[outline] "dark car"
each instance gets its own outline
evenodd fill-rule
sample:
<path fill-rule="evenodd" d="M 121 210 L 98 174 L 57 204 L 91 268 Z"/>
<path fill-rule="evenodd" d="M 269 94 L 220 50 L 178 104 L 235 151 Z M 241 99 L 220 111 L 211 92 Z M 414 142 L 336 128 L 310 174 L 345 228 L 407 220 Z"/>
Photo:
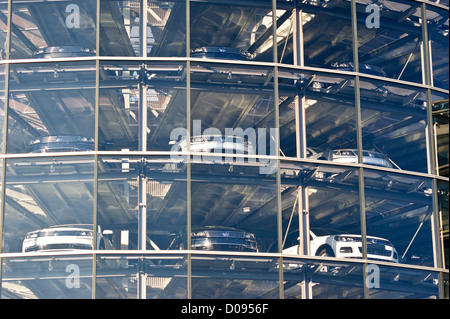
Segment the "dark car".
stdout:
<path fill-rule="evenodd" d="M 191 249 L 195 250 L 218 251 L 231 251 L 254 252 L 258 252 L 258 245 L 254 234 L 241 230 L 229 227 L 215 226 L 194 227 L 191 231 Z M 187 235 L 185 231 L 184 233 L 177 234 L 168 249 L 187 249 Z"/>
<path fill-rule="evenodd" d="M 376 66 L 362 63 L 359 63 L 359 72 L 361 73 L 378 76 L 384 77 L 386 76 L 384 72 L 381 67 Z M 337 70 L 346 71 L 354 71 L 354 66 L 353 62 L 348 62 L 344 63 L 335 63 L 331 66 Z"/>
<path fill-rule="evenodd" d="M 57 135 L 53 136 L 44 136 L 37 139 L 30 143 L 29 147 L 28 152 L 33 153 L 63 152 L 84 151 L 90 151 L 94 150 L 94 139 L 86 137 L 71 135 Z"/>
<path fill-rule="evenodd" d="M 96 51 L 91 49 L 80 46 L 53 46 L 51 47 L 47 47 L 43 48 L 38 51 L 33 53 L 33 58 L 52 58 L 73 57 L 78 57 L 95 56 Z"/>
<path fill-rule="evenodd" d="M 191 50 L 191 57 L 198 58 L 222 59 L 235 60 L 241 60 L 246 61 L 251 59 L 251 54 L 247 51 L 235 48 L 215 46 L 204 46 Z"/>

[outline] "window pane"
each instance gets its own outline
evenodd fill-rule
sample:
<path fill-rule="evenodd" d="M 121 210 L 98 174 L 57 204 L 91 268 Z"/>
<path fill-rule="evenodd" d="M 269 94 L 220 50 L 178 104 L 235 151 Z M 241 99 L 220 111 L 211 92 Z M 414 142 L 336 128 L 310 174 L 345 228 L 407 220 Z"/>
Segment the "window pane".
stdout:
<path fill-rule="evenodd" d="M 384 238 L 388 240 L 396 250 L 398 254 L 398 262 L 432 267 L 434 266 L 433 257 L 432 234 L 431 230 L 432 222 L 432 195 L 431 180 L 424 178 L 371 170 L 364 170 L 366 221 L 367 235 Z M 383 247 L 385 254 L 391 253 L 386 248 L 389 244 L 384 242 Z M 374 249 L 381 248 L 374 245 Z"/>
<path fill-rule="evenodd" d="M 9 92 L 8 126 L 7 153 L 36 153 L 59 152 L 88 151 L 94 150 L 95 96 L 95 62 L 80 61 L 78 62 L 41 63 L 19 64 L 11 65 L 10 73 Z"/>
<path fill-rule="evenodd" d="M 379 273 L 379 278 L 373 278 L 375 281 L 372 289 L 369 290 L 369 298 L 374 299 L 437 299 L 439 296 L 439 278 L 437 273 L 428 271 L 412 269 L 407 269 L 385 266 L 378 266 L 377 276 Z"/>
<path fill-rule="evenodd" d="M 327 1 L 306 0 L 302 2 L 301 6 L 302 12 L 303 43 L 304 55 L 304 66 L 310 66 L 337 69 L 343 69 L 348 67 L 353 61 L 352 39 L 351 2 L 335 0 Z"/>
<path fill-rule="evenodd" d="M 283 253 L 304 255 L 308 251 L 300 245 L 307 245 L 305 236 L 309 236 L 309 254 L 315 256 L 345 258 L 363 258 L 361 234 L 359 187 L 359 173 L 357 169 L 336 166 L 305 164 L 299 164 L 287 162 L 282 162 L 280 168 L 282 186 L 283 236 Z M 310 233 L 305 234 L 309 227 Z M 375 254 L 369 257 L 376 258 Z"/>
<path fill-rule="evenodd" d="M 191 19 L 190 23 L 191 31 L 191 57 L 199 57 L 229 59 L 233 59 L 237 58 L 241 60 L 273 61 L 273 40 L 272 17 L 272 5 L 270 0 L 259 0 L 257 1 L 249 1 L 244 4 L 232 3 L 224 2 L 218 5 L 216 1 L 191 1 L 190 4 Z M 247 53 L 253 55 L 248 58 Z M 238 52 L 242 50 L 246 52 Z"/>
<path fill-rule="evenodd" d="M 433 123 L 434 139 L 435 147 L 437 154 L 437 162 L 436 164 L 438 168 L 437 175 L 449 177 L 449 103 L 448 94 L 444 94 L 439 92 L 431 91 L 431 103 L 433 118 Z"/>
<path fill-rule="evenodd" d="M 149 255 L 126 255 L 97 255 L 96 286 L 96 299 L 134 299 L 138 298 L 138 287 L 142 284 L 146 286 L 145 295 L 146 299 L 187 299 L 187 256 L 175 254 L 165 255 L 159 255 L 155 254 Z"/>
<path fill-rule="evenodd" d="M 361 102 L 361 120 L 363 149 L 372 152 L 367 155 L 374 154 L 384 158 L 386 165 L 378 164 L 381 166 L 420 172 L 427 172 L 427 113 L 426 90 L 373 80 L 360 80 L 361 92 L 360 96 Z M 369 161 L 369 157 L 364 157 Z"/>
<path fill-rule="evenodd" d="M 175 234 L 185 229 L 187 223 L 186 192 L 186 164 L 173 162 L 170 157 L 148 157 L 144 158 L 133 156 L 120 155 L 116 156 L 103 156 L 99 159 L 98 212 L 98 223 L 104 230 L 108 230 L 108 237 L 111 241 L 111 246 L 105 249 L 128 250 L 138 249 L 140 236 L 145 236 L 147 250 L 166 250 L 170 246 Z M 145 208 L 147 230 L 146 234 L 139 233 L 138 223 L 146 223 L 141 218 L 139 207 Z"/>
<path fill-rule="evenodd" d="M 146 98 L 147 116 L 147 150 L 156 151 L 170 151 L 173 146 L 171 134 L 174 129 L 186 131 L 186 99 L 185 67 L 184 63 L 160 62 L 151 62 L 143 64 L 136 62 L 101 62 L 101 69 L 99 115 L 99 150 L 137 150 L 139 137 L 139 107 L 141 100 L 144 105 Z M 139 85 L 139 81 L 145 76 L 145 85 Z M 147 91 L 145 96 L 142 92 Z"/>
<path fill-rule="evenodd" d="M 449 90 L 449 72 L 448 68 L 449 60 L 449 15 L 448 10 L 439 9 L 431 6 L 427 6 L 427 22 L 429 37 L 431 43 L 430 48 L 431 52 L 432 70 L 432 82 L 434 86 Z"/>
<path fill-rule="evenodd" d="M 36 157 L 25 159 L 7 159 L 6 176 L 5 209 L 3 237 L 3 252 L 33 252 L 62 250 L 92 250 L 94 235 L 93 223 L 94 161 L 93 157 L 85 156 L 73 156 L 69 157 Z"/>
<path fill-rule="evenodd" d="M 117 1 L 101 0 L 101 14 L 100 55 L 105 56 L 140 56 L 140 51 L 141 39 L 139 24 L 141 20 L 139 6 L 141 2 L 137 0 L 125 1 Z M 186 56 L 186 46 L 185 42 L 186 34 L 186 8 L 185 1 L 159 1 L 149 0 L 147 9 L 146 44 L 147 42 L 146 51 L 147 56 Z"/>
<path fill-rule="evenodd" d="M 192 299 L 199 299 L 279 299 L 279 271 L 277 265 L 279 259 L 273 258 L 248 257 L 213 255 L 194 255 L 192 258 Z"/>
<path fill-rule="evenodd" d="M 23 257 L 2 258 L 2 275 L 1 296 L 5 299 L 92 299 L 92 267 L 93 263 L 91 255 L 78 255 L 62 255 Z"/>
<path fill-rule="evenodd" d="M 191 192 L 192 196 L 191 211 L 191 222 L 192 226 L 191 243 L 192 249 L 203 250 L 235 251 L 258 252 L 278 252 L 277 221 L 277 191 L 275 174 L 264 172 L 264 166 L 254 165 L 249 167 L 245 164 L 205 163 L 198 162 L 192 165 L 192 175 Z M 178 240 L 182 244 L 186 242 L 186 234 L 182 234 Z"/>
<path fill-rule="evenodd" d="M 50 1 L 35 1 L 26 0 L 24 1 L 12 1 L 11 50 L 10 49 L 11 58 L 15 59 L 26 58 L 47 58 L 66 57 L 91 56 L 95 55 L 96 42 L 96 0 L 80 0 L 75 3 Z"/>
<path fill-rule="evenodd" d="M 360 72 L 365 73 L 414 82 L 423 83 L 421 56 L 422 36 L 421 13 L 421 2 L 396 0 L 395 1 L 385 0 L 378 1 L 377 4 L 371 4 L 367 1 L 363 0 L 357 0 L 356 4 L 358 24 L 357 28 L 358 36 L 358 54 L 359 58 Z M 381 68 L 377 74 L 368 72 L 372 68 Z"/>
<path fill-rule="evenodd" d="M 307 298 L 304 294 L 304 289 L 311 289 L 313 299 L 364 299 L 363 278 L 363 265 L 347 262 L 307 260 L 288 258 L 283 258 L 283 262 L 284 295 L 285 299 L 294 299 Z"/>

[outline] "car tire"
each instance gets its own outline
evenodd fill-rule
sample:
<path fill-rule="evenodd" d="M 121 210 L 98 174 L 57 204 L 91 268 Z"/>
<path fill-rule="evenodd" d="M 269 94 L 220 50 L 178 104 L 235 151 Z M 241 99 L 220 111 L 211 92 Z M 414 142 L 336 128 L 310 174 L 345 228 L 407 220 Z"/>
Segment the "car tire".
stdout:
<path fill-rule="evenodd" d="M 319 248 L 316 254 L 316 256 L 325 257 L 335 257 L 335 255 L 331 247 L 327 246 L 322 246 L 324 247 Z M 331 271 L 331 268 L 328 266 L 321 266 L 319 270 L 319 272 L 327 272 Z"/>

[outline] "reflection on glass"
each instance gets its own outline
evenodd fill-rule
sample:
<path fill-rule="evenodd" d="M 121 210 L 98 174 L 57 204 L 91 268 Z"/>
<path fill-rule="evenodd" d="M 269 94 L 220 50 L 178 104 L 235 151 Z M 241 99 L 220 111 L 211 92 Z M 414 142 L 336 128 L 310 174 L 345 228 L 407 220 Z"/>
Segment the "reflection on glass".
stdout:
<path fill-rule="evenodd" d="M 186 169 L 185 164 L 172 162 L 170 158 L 150 157 L 145 158 L 132 156 L 101 156 L 98 163 L 99 174 L 98 193 L 98 211 L 97 215 L 98 223 L 104 229 L 112 230 L 109 235 L 112 246 L 105 249 L 127 250 L 138 249 L 140 240 L 144 235 L 147 250 L 165 250 L 169 248 L 175 234 L 186 227 L 187 220 L 186 195 Z M 140 234 L 137 223 L 144 223 L 148 226 L 146 234 Z M 146 216 L 143 221 L 139 216 Z"/>
<path fill-rule="evenodd" d="M 96 28 L 96 0 L 82 0 L 75 3 L 62 2 L 32 1 L 28 1 L 24 4 L 13 1 L 12 8 L 11 39 L 11 47 L 10 54 L 12 59 L 29 58 L 43 58 L 69 56 L 73 57 L 83 55 L 87 51 L 95 54 Z M 76 49 L 77 53 L 71 54 L 66 54 L 68 50 Z M 54 53 L 42 55 L 43 51 Z"/>
<path fill-rule="evenodd" d="M 100 37 L 100 55 L 107 56 L 140 56 L 140 51 L 141 41 L 145 41 L 146 45 L 146 56 L 185 56 L 186 11 L 185 1 L 148 1 L 147 14 L 145 18 L 147 22 L 146 29 L 146 39 L 142 39 L 140 24 L 143 20 L 140 16 L 140 1 L 136 0 L 128 1 L 117 1 L 101 0 Z"/>
<path fill-rule="evenodd" d="M 61 63 L 36 63 L 11 65 L 10 73 L 9 96 L 7 149 L 8 153 L 51 152 L 84 151 L 93 150 L 95 111 L 95 62 Z M 87 147 L 85 142 L 92 143 Z"/>
<path fill-rule="evenodd" d="M 239 251 L 255 252 L 277 251 L 277 232 L 276 228 L 277 212 L 277 188 L 274 174 L 261 174 L 258 166 L 234 165 L 223 163 L 208 164 L 194 163 L 192 167 L 192 175 L 191 192 L 192 196 L 191 209 L 191 220 L 192 228 L 195 233 L 191 238 L 191 249 L 210 250 Z M 245 175 L 240 173 L 246 171 Z"/>
<path fill-rule="evenodd" d="M 441 93 L 432 91 L 431 97 L 431 101 L 433 120 L 433 127 L 435 148 L 437 155 L 437 175 L 449 177 L 449 103 L 448 94 Z"/>
<path fill-rule="evenodd" d="M 443 248 L 444 268 L 449 269 L 449 184 L 443 181 L 438 180 L 437 186 L 439 211 L 440 219 L 441 227 L 440 225 L 441 233 L 440 235 L 441 245 Z"/>
<path fill-rule="evenodd" d="M 271 1 L 261 0 L 254 5 L 219 4 L 204 2 L 191 2 L 190 13 L 191 41 L 190 45 L 191 49 L 207 46 L 212 46 L 218 48 L 235 48 L 247 51 L 252 55 L 252 59 L 260 61 L 272 61 L 273 51 L 272 6 Z"/>
<path fill-rule="evenodd" d="M 253 67 L 239 65 L 208 63 L 191 63 L 191 70 L 191 133 L 193 138 L 213 136 L 218 136 L 220 142 L 220 137 L 226 141 L 232 141 L 234 137 L 239 139 L 234 142 L 234 150 L 225 145 L 212 147 L 217 152 L 242 154 L 246 153 L 262 155 L 277 155 L 278 151 L 275 147 L 277 138 L 275 127 L 275 111 L 273 94 L 273 69 L 261 66 Z M 191 144 L 191 150 L 196 151 L 198 146 Z"/>
<path fill-rule="evenodd" d="M 289 258 L 283 258 L 284 296 L 287 299 L 299 299 L 311 297 L 315 299 L 360 299 L 364 298 L 363 279 L 363 266 L 355 263 L 335 262 L 327 261 L 301 260 Z"/>
<path fill-rule="evenodd" d="M 448 75 L 449 53 L 449 15 L 448 10 L 439 9 L 431 6 L 427 6 L 427 24 L 429 36 L 431 43 L 430 48 L 431 52 L 432 70 L 432 82 L 433 86 L 449 90 Z M 447 6 L 448 8 L 448 1 Z"/>
<path fill-rule="evenodd" d="M 366 225 L 367 234 L 388 239 L 397 249 L 399 262 L 425 266 L 434 266 L 431 228 L 432 222 L 432 195 L 431 180 L 424 178 L 400 175 L 395 173 L 379 172 L 365 169 L 364 173 Z"/>
<path fill-rule="evenodd" d="M 371 80 L 360 80 L 360 86 L 362 142 L 364 150 L 370 150 L 384 155 L 390 166 L 397 169 L 423 172 L 427 172 L 427 144 L 426 140 L 427 120 L 427 112 L 426 91 L 386 82 Z"/>
<path fill-rule="evenodd" d="M 369 287 L 369 298 L 374 299 L 435 299 L 439 298 L 439 280 L 438 273 L 423 270 L 396 268 L 398 267 L 379 266 L 373 268 L 366 281 Z"/>
<path fill-rule="evenodd" d="M 5 299 L 92 299 L 92 256 L 86 255 L 51 255 L 53 256 L 41 257 L 2 258 L 2 275 L 1 296 Z"/>
<path fill-rule="evenodd" d="M 279 269 L 275 265 L 280 262 L 275 258 L 248 257 L 213 255 L 193 255 L 192 260 L 192 299 L 275 299 L 279 298 Z"/>
<path fill-rule="evenodd" d="M 369 6 L 368 2 L 363 0 L 356 0 L 356 6 L 358 23 L 357 27 L 358 43 L 358 53 L 359 63 L 367 65 L 381 68 L 387 77 L 397 79 L 420 83 L 423 83 L 421 65 L 422 28 L 421 21 L 421 3 L 412 1 L 399 1 L 383 0 Z"/>
<path fill-rule="evenodd" d="M 3 252 L 26 252 L 61 249 L 66 250 L 93 249 L 93 184 L 94 161 L 92 157 L 63 157 L 61 158 L 46 158 L 12 159 L 7 160 L 6 175 L 5 209 L 3 239 Z"/>
<path fill-rule="evenodd" d="M 319 166 L 282 162 L 280 167 L 281 171 L 282 195 L 281 194 L 283 223 L 283 252 L 287 254 L 301 255 L 308 254 L 315 256 L 345 258 L 363 258 L 363 249 L 360 226 L 360 215 L 358 189 L 359 185 L 358 170 L 324 165 Z M 387 259 L 374 253 L 367 258 Z"/>
<path fill-rule="evenodd" d="M 186 102 L 185 65 L 181 63 L 159 62 L 140 64 L 136 62 L 101 62 L 101 70 L 99 112 L 99 150 L 138 150 L 140 117 L 139 119 L 139 107 L 146 102 L 147 110 L 147 149 L 154 151 L 170 151 L 173 146 L 172 131 L 176 129 L 184 129 L 186 125 Z"/>
<path fill-rule="evenodd" d="M 343 1 L 333 0 L 327 1 L 307 0 L 302 2 L 301 7 L 301 23 L 303 30 L 303 37 L 304 41 L 302 45 L 304 50 L 304 66 L 311 66 L 329 68 L 334 68 L 335 63 L 344 63 L 353 62 L 352 37 L 351 4 L 349 1 Z"/>
<path fill-rule="evenodd" d="M 187 256 L 171 254 L 169 255 L 152 255 L 141 256 L 143 255 L 97 255 L 96 284 L 96 299 L 134 299 L 138 298 L 149 299 L 183 299 L 187 298 Z M 139 290 L 140 285 L 144 285 L 145 289 Z"/>
<path fill-rule="evenodd" d="M 6 43 L 7 32 L 8 10 L 8 4 L 6 0 L 2 0 L 1 2 L 0 0 L 0 43 Z M 4 45 L 0 50 L 0 60 L 2 60 L 6 58 L 6 49 Z"/>

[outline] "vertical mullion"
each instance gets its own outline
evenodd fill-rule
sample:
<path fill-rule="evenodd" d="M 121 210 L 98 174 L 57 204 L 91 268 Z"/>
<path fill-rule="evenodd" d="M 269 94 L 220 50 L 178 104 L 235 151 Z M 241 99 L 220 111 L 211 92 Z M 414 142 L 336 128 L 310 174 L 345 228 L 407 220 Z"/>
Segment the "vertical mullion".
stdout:
<path fill-rule="evenodd" d="M 356 5 L 356 0 L 351 0 L 351 7 L 352 39 L 354 70 L 357 74 L 354 79 L 355 83 L 355 93 L 356 123 L 356 133 L 358 156 L 358 163 L 362 163 L 363 152 L 362 141 L 361 112 L 360 86 L 359 67 L 358 38 L 358 25 Z M 367 250 L 366 229 L 365 206 L 364 175 L 364 170 L 361 166 L 359 169 L 358 183 L 360 206 L 360 223 L 362 246 L 363 259 L 367 259 Z M 367 270 L 367 263 L 363 263 L 363 268 L 364 297 L 364 298 L 369 299 L 369 290 L 366 284 Z"/>
<path fill-rule="evenodd" d="M 99 111 L 99 87 L 100 63 L 98 57 L 95 62 L 96 63 L 95 74 L 95 99 L 94 103 L 95 107 L 94 114 L 94 138 L 95 144 L 94 148 L 95 152 L 94 159 L 94 177 L 93 186 L 94 190 L 93 203 L 93 226 L 94 230 L 93 245 L 94 251 L 93 258 L 92 281 L 92 299 L 95 299 L 96 295 L 96 274 L 97 256 L 95 252 L 97 245 L 98 219 L 97 221 L 98 203 L 98 135 L 99 125 L 98 121 Z M 96 7 L 96 56 L 99 57 L 100 25 L 100 12 L 101 0 L 97 0 Z"/>
<path fill-rule="evenodd" d="M 191 115 L 190 111 L 191 105 L 190 78 L 191 80 L 190 55 L 190 0 L 186 0 L 186 32 L 185 39 L 186 45 L 186 55 L 187 59 L 186 66 L 186 128 L 188 136 L 187 137 L 188 141 L 190 141 L 191 131 Z M 186 204 L 187 242 L 187 249 L 191 251 L 191 201 L 191 159 L 190 155 L 187 155 L 186 161 L 187 165 L 186 178 L 186 192 L 187 200 Z M 191 254 L 188 252 L 187 259 L 187 298 L 192 300 L 192 275 Z M 190 143 L 187 143 L 188 149 L 188 153 L 190 152 Z"/>

